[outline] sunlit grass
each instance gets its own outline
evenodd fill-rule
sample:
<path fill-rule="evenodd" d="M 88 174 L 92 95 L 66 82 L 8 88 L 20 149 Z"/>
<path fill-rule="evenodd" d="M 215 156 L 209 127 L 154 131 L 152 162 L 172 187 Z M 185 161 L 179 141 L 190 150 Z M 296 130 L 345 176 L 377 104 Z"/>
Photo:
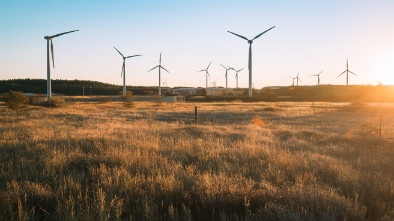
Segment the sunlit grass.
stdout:
<path fill-rule="evenodd" d="M 175 104 L 147 102 L 135 102 L 134 108 L 126 108 L 120 103 L 114 102 L 94 103 L 74 102 L 63 108 L 54 109 L 31 107 L 26 111 L 14 112 L 0 105 L 0 220 L 9 220 L 188 220 L 392 220 L 394 213 L 394 179 L 393 170 L 394 106 L 374 104 L 309 103 L 189 103 Z M 194 106 L 199 107 L 199 125 L 194 124 Z M 382 114 L 382 139 L 377 135 Z"/>

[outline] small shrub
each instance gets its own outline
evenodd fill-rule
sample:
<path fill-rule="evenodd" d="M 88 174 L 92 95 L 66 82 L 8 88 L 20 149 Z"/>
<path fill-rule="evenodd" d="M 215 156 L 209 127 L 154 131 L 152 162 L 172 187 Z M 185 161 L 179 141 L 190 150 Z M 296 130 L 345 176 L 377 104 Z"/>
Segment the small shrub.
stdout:
<path fill-rule="evenodd" d="M 134 101 L 133 103 L 134 97 L 133 98 L 132 93 L 131 91 L 127 91 L 125 96 L 122 95 L 121 98 L 123 103 L 125 107 L 130 108 L 134 107 Z"/>
<path fill-rule="evenodd" d="M 22 93 L 24 92 L 18 91 L 14 91 L 10 90 L 6 95 L 4 99 L 6 106 L 7 106 L 11 109 L 15 110 L 19 110 L 24 108 L 27 107 L 29 100 L 27 96 Z"/>
<path fill-rule="evenodd" d="M 252 121 L 253 125 L 260 126 L 262 127 L 266 125 L 265 124 L 264 121 L 257 117 L 253 118 Z"/>
<path fill-rule="evenodd" d="M 154 102 L 156 106 L 161 106 L 162 105 L 162 101 L 163 101 L 161 96 L 157 96 L 156 98 L 155 96 Z"/>
<path fill-rule="evenodd" d="M 48 102 L 47 100 L 46 106 L 53 108 L 58 108 L 67 106 L 66 105 L 66 103 L 63 97 L 52 97 Z"/>
<path fill-rule="evenodd" d="M 274 107 L 267 107 L 263 108 L 263 111 L 270 112 L 275 112 L 279 110 L 278 108 Z"/>

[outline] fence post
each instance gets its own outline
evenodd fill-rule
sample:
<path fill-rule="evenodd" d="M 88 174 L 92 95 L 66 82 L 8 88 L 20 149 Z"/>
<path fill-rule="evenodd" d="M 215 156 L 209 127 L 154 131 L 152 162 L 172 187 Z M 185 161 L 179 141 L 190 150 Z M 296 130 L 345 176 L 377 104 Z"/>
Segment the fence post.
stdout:
<path fill-rule="evenodd" d="M 380 123 L 379 134 L 379 138 L 381 138 L 382 134 L 382 114 L 381 112 L 380 119 Z"/>
<path fill-rule="evenodd" d="M 199 107 L 195 106 L 195 123 L 198 124 L 198 108 Z"/>

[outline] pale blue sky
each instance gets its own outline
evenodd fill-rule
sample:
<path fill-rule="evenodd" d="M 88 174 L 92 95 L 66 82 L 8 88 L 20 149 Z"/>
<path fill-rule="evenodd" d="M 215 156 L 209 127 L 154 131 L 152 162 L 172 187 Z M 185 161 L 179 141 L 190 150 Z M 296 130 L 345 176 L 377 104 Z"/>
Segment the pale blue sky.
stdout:
<path fill-rule="evenodd" d="M 246 41 L 228 33 L 230 31 L 251 38 L 273 26 L 277 26 L 253 42 L 253 83 L 255 88 L 277 85 L 286 86 L 292 83 L 290 76 L 295 76 L 300 72 L 301 85 L 317 85 L 317 78 L 310 76 L 324 70 L 321 76 L 321 84 L 346 84 L 345 76 L 337 77 L 346 67 L 346 59 L 349 58 L 349 69 L 359 76 L 349 76 L 349 84 L 375 84 L 379 81 L 385 84 L 394 84 L 394 1 L 388 0 L 367 1 L 360 0 L 302 1 L 281 0 L 277 1 L 255 1 L 251 0 L 237 1 L 182 1 L 178 0 L 164 1 L 35 1 L 1 0 L 0 5 L 0 79 L 29 78 L 37 78 L 46 79 L 46 43 L 44 36 L 79 29 L 80 31 L 53 39 L 55 59 L 55 69 L 51 70 L 52 79 L 77 79 L 98 81 L 122 85 L 121 71 L 122 59 L 112 46 L 116 46 L 124 55 L 144 54 L 142 57 L 131 58 L 126 60 L 126 85 L 152 86 L 158 84 L 158 71 L 146 72 L 158 64 L 159 55 L 162 51 L 162 65 L 172 74 L 162 73 L 162 80 L 166 79 L 168 86 L 205 86 L 205 74 L 197 71 L 205 68 L 212 61 L 210 69 L 211 78 L 210 82 L 215 81 L 218 86 L 225 86 L 225 71 L 220 64 L 238 69 L 245 68 L 239 75 L 239 87 L 247 87 L 248 83 L 247 61 L 248 57 L 248 45 Z M 235 87 L 235 72 L 229 72 L 229 87 Z"/>

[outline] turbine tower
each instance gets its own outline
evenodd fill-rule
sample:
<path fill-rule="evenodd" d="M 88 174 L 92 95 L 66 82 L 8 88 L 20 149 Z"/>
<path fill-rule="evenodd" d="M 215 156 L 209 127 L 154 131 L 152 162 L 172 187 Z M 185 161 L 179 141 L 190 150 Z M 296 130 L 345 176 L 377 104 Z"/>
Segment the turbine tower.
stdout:
<path fill-rule="evenodd" d="M 347 64 L 346 65 L 347 69 L 338 76 L 337 78 L 346 72 L 346 85 L 348 85 L 348 79 L 349 73 L 350 73 L 357 76 L 356 74 L 350 71 L 349 72 L 348 63 L 348 58 L 347 60 Z"/>
<path fill-rule="evenodd" d="M 125 57 L 119 50 L 114 47 L 117 52 L 121 55 L 123 59 L 123 63 L 122 67 L 121 78 L 123 74 L 123 96 L 126 96 L 126 90 L 125 75 L 125 60 L 128 58 L 140 56 L 143 56 L 141 55 L 134 55 Z"/>
<path fill-rule="evenodd" d="M 171 73 L 162 66 L 161 65 L 161 53 L 163 52 L 160 52 L 160 54 L 159 65 L 158 65 L 154 67 L 147 72 L 149 72 L 154 69 L 157 68 L 159 69 L 159 96 L 161 96 L 161 72 L 160 70 L 162 69 L 169 73 Z"/>
<path fill-rule="evenodd" d="M 232 69 L 235 70 L 236 74 L 235 76 L 236 80 L 236 88 L 238 88 L 238 72 L 242 71 L 244 68 L 243 68 L 239 70 Z"/>
<path fill-rule="evenodd" d="M 229 67 L 226 68 L 226 67 L 221 64 L 220 64 L 224 69 L 225 67 L 226 73 L 225 72 L 226 82 L 226 88 L 228 88 L 228 78 L 227 75 L 228 77 L 227 73 L 228 75 L 228 70 L 232 70 L 230 69 L 235 70 L 233 68 Z"/>
<path fill-rule="evenodd" d="M 51 87 L 50 68 L 50 56 L 49 47 L 49 43 L 50 41 L 51 54 L 52 56 L 53 68 L 55 68 L 54 63 L 54 53 L 52 39 L 56 37 L 58 37 L 62 35 L 78 31 L 80 30 L 72 30 L 74 31 L 65 32 L 50 36 L 46 36 L 43 38 L 47 40 L 47 94 L 48 102 L 51 98 Z"/>
<path fill-rule="evenodd" d="M 297 87 L 298 85 L 298 81 L 302 81 L 299 79 L 299 73 L 298 73 L 296 78 L 297 80 Z"/>
<path fill-rule="evenodd" d="M 291 78 L 292 78 L 293 81 L 292 86 L 294 86 L 294 81 L 297 77 L 288 76 Z"/>
<path fill-rule="evenodd" d="M 212 62 L 212 60 L 207 67 L 206 69 L 198 71 L 201 72 L 205 71 L 206 73 L 206 88 L 208 88 L 208 77 L 210 77 L 208 70 L 210 65 Z"/>
<path fill-rule="evenodd" d="M 257 39 L 258 38 L 262 35 L 275 27 L 275 25 L 267 30 L 261 33 L 255 37 L 251 40 L 245 37 L 229 31 L 228 32 L 237 36 L 248 41 L 249 45 L 249 58 L 248 62 L 249 76 L 249 96 L 252 96 L 252 46 L 253 40 Z"/>
<path fill-rule="evenodd" d="M 320 74 L 324 71 L 322 70 L 319 74 L 315 75 L 310 75 L 313 76 L 317 76 L 318 78 L 318 85 L 320 85 Z"/>

